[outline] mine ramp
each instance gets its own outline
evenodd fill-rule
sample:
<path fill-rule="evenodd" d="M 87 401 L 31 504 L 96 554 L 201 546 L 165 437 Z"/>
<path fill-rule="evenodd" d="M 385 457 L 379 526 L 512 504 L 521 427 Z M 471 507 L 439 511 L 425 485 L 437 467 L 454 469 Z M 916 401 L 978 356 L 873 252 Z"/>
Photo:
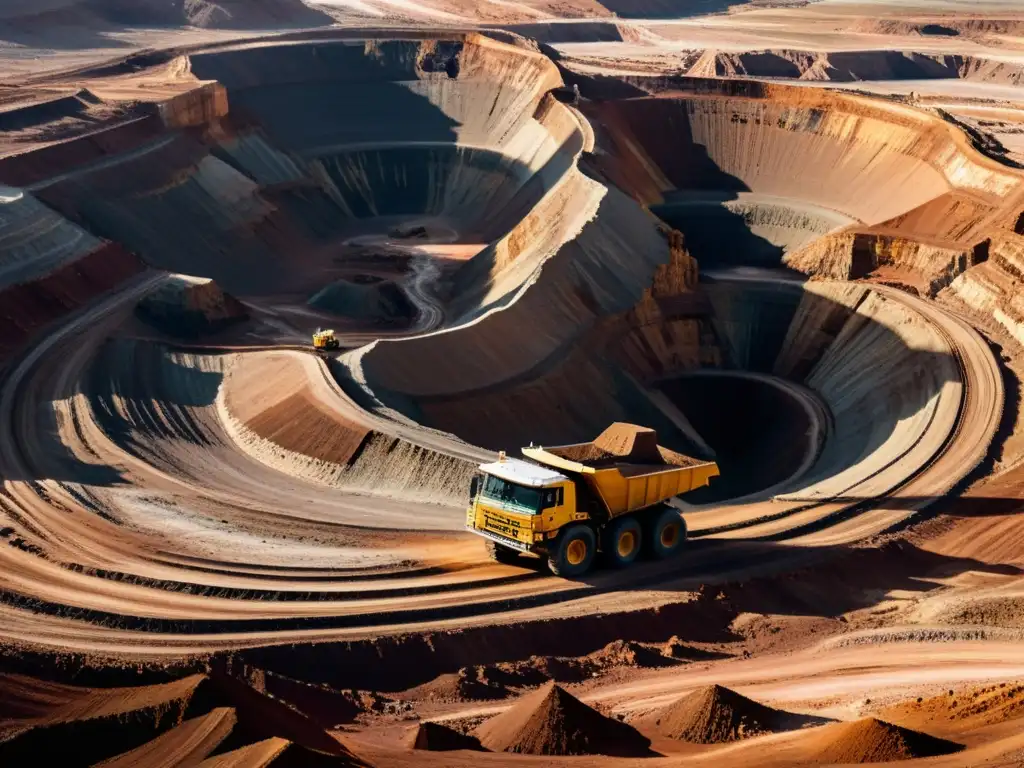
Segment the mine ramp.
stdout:
<path fill-rule="evenodd" d="M 535 447 L 523 448 L 523 454 L 534 461 L 560 471 L 581 476 L 591 490 L 603 502 L 610 518 L 651 506 L 680 494 L 706 486 L 711 478 L 719 475 L 717 464 L 681 454 L 658 445 L 656 432 L 652 429 L 626 423 L 614 423 L 591 442 L 543 448 Z"/>
<path fill-rule="evenodd" d="M 466 525 L 468 530 L 487 539 L 491 557 L 500 562 L 511 562 L 523 551 L 546 557 L 554 574 L 579 577 L 589 569 L 599 552 L 610 565 L 621 568 L 632 563 L 642 551 L 660 559 L 679 553 L 686 536 L 685 522 L 676 508 L 664 503 L 673 497 L 707 485 L 719 472 L 716 463 L 693 458 L 659 446 L 654 429 L 616 422 L 591 442 L 544 448 L 532 445 L 522 450 L 528 461 L 509 458 L 502 452 L 497 461 L 479 466 L 482 474 L 473 481 Z"/>

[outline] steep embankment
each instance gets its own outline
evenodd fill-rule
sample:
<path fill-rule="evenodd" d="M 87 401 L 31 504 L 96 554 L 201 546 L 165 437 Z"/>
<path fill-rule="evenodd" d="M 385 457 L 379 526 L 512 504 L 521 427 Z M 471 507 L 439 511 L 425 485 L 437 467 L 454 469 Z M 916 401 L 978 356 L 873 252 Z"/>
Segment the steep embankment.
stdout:
<path fill-rule="evenodd" d="M 1024 83 L 1024 66 L 1010 61 L 1003 61 L 967 55 L 922 53 L 911 50 L 863 50 L 835 51 L 826 53 L 804 50 L 775 49 L 740 53 L 707 52 L 700 60 L 700 73 L 690 70 L 693 75 L 725 77 L 763 77 L 840 82 L 887 80 L 961 79 L 981 82 L 1017 85 Z"/>
<path fill-rule="evenodd" d="M 588 115 L 607 129 L 612 150 L 601 159 L 601 169 L 618 184 L 646 202 L 683 233 L 692 252 L 703 265 L 746 263 L 778 264 L 782 260 L 807 272 L 846 277 L 865 272 L 852 263 L 856 254 L 849 247 L 819 267 L 798 253 L 803 246 L 815 248 L 818 237 L 838 230 L 876 228 L 880 233 L 970 249 L 977 241 L 977 228 L 997 215 L 1021 189 L 1020 178 L 970 150 L 964 138 L 934 117 L 905 107 L 819 91 L 755 83 L 720 83 L 681 78 L 633 78 L 630 82 L 658 96 L 595 102 L 587 106 Z M 584 91 L 599 96 L 605 83 L 599 78 L 585 84 Z"/>
<path fill-rule="evenodd" d="M 0 335 L 0 362 L 22 347 L 42 328 L 141 272 L 145 268 L 138 259 L 115 243 L 105 243 L 41 203 L 31 194 L 18 189 L 5 187 L 0 190 Z"/>

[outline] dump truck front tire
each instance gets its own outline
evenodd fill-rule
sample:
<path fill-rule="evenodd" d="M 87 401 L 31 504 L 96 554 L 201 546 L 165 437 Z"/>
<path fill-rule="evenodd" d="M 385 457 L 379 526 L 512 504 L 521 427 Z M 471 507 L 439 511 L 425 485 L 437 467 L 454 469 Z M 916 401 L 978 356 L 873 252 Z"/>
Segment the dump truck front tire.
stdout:
<path fill-rule="evenodd" d="M 551 572 L 557 576 L 570 577 L 581 576 L 589 570 L 596 554 L 596 535 L 591 527 L 578 524 L 567 527 L 558 539 L 553 550 L 549 553 L 548 562 Z"/>
<path fill-rule="evenodd" d="M 634 563 L 641 549 L 642 533 L 640 524 L 634 516 L 625 516 L 611 522 L 604 531 L 603 544 L 604 557 L 612 567 L 622 568 Z"/>
<path fill-rule="evenodd" d="M 686 537 L 686 524 L 681 514 L 674 508 L 670 506 L 663 506 L 650 517 L 650 523 L 647 527 L 647 539 L 645 543 L 648 551 L 656 558 L 663 559 L 677 555 L 682 550 Z"/>
<path fill-rule="evenodd" d="M 504 564 L 511 564 L 515 562 L 519 559 L 519 551 L 490 540 L 486 540 L 485 544 L 488 555 L 490 559 L 496 562 Z"/>

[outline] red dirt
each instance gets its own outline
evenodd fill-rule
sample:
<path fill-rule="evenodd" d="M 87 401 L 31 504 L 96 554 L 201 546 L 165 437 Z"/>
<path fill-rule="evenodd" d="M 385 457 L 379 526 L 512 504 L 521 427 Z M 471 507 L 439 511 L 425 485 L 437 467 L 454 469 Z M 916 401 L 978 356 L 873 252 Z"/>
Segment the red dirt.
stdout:
<path fill-rule="evenodd" d="M 177 705 L 183 710 L 192 695 L 204 679 L 200 674 L 163 684 L 118 688 L 89 688 L 50 682 L 20 675 L 0 675 L 0 721 L 3 725 L 0 735 L 6 730 L 49 725 L 115 716 L 146 710 L 165 710 Z"/>
<path fill-rule="evenodd" d="M 230 708 L 216 708 L 207 714 L 187 721 L 138 748 L 100 763 L 96 768 L 150 768 L 157 765 L 172 764 L 164 761 L 173 760 L 175 765 L 188 764 L 204 759 L 228 736 L 237 721 L 235 711 Z"/>
<path fill-rule="evenodd" d="M 658 732 L 664 736 L 689 742 L 711 744 L 730 742 L 766 733 L 787 730 L 797 726 L 801 716 L 770 708 L 719 685 L 711 685 L 688 694 L 649 718 Z"/>
<path fill-rule="evenodd" d="M 474 737 L 462 734 L 442 724 L 433 722 L 423 722 L 409 731 L 406 743 L 410 749 L 433 751 L 474 750 L 481 750 L 482 748 L 478 740 Z"/>
<path fill-rule="evenodd" d="M 44 326 L 66 315 L 142 271 L 144 267 L 139 259 L 116 244 L 110 243 L 34 282 L 10 287 L 0 292 L 0 360 L 7 358 L 31 338 L 34 333 Z"/>
<path fill-rule="evenodd" d="M 653 429 L 616 421 L 591 442 L 563 448 L 547 449 L 554 454 L 570 460 L 592 465 L 623 462 L 636 464 L 690 466 L 701 462 L 690 457 L 665 449 L 657 444 L 657 433 Z"/>
<path fill-rule="evenodd" d="M 245 677 L 256 690 L 286 702 L 293 706 L 325 728 L 333 728 L 354 722 L 359 715 L 369 712 L 382 711 L 391 700 L 379 695 L 352 690 L 342 691 L 327 686 L 304 682 L 262 670 L 249 670 Z"/>
<path fill-rule="evenodd" d="M 837 724 L 823 728 L 813 741 L 814 750 L 819 760 L 826 763 L 868 763 L 906 760 L 950 754 L 963 749 L 962 745 L 872 718 L 866 718 L 854 722 Z"/>
<path fill-rule="evenodd" d="M 617 640 L 609 644 L 602 649 L 589 655 L 588 659 L 594 662 L 597 666 L 606 667 L 659 667 L 671 665 L 676 661 L 667 657 L 655 649 L 633 641 Z"/>
<path fill-rule="evenodd" d="M 312 750 L 348 759 L 355 764 L 359 763 L 347 748 L 306 715 L 280 701 L 258 691 L 242 681 L 223 673 L 213 673 L 209 678 L 209 694 L 214 703 L 232 705 L 238 713 L 240 730 L 257 738 L 272 736 L 282 738 Z"/>
<path fill-rule="evenodd" d="M 597 754 L 620 756 L 641 756 L 648 753 L 649 740 L 630 726 L 606 716 L 584 704 L 553 682 L 522 698 L 507 711 L 485 722 L 475 732 L 482 745 L 490 750 L 539 755 L 574 755 Z"/>
<path fill-rule="evenodd" d="M 939 723 L 947 727 L 953 724 L 974 727 L 989 725 L 1024 716 L 1024 685 L 1017 683 L 1000 683 L 971 689 L 950 691 L 926 699 L 910 700 L 888 708 L 881 713 L 888 721 L 907 727 L 924 727 Z"/>
<path fill-rule="evenodd" d="M 462 668 L 457 673 L 444 674 L 421 686 L 412 689 L 406 694 L 415 699 L 440 702 L 446 701 L 458 702 L 503 699 L 509 695 L 509 691 L 502 685 L 490 684 L 479 679 L 480 668 Z"/>
<path fill-rule="evenodd" d="M 199 764 L 200 768 L 261 768 L 265 766 L 272 765 L 292 746 L 285 739 L 272 738 L 231 751 L 206 760 Z"/>
<path fill-rule="evenodd" d="M 356 458 L 370 434 L 369 430 L 353 423 L 345 423 L 337 415 L 328 412 L 305 390 L 283 400 L 254 417 L 246 426 L 258 435 L 289 450 L 340 465 L 346 465 Z"/>

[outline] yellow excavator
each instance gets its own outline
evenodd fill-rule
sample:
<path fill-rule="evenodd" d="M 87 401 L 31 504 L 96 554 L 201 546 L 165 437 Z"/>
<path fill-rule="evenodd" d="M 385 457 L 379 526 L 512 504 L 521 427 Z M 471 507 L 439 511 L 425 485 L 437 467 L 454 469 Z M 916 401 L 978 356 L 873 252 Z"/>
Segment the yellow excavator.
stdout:
<path fill-rule="evenodd" d="M 531 445 L 521 451 L 530 462 L 500 454 L 497 461 L 481 465 L 470 486 L 471 499 L 466 518 L 466 529 L 485 538 L 491 559 L 511 564 L 525 551 L 546 557 L 553 574 L 570 577 L 582 576 L 591 568 L 599 552 L 612 567 L 627 567 L 643 552 L 656 558 L 667 558 L 680 552 L 686 537 L 686 524 L 678 509 L 664 502 L 680 494 L 706 486 L 720 472 L 716 463 L 692 458 L 659 446 L 655 430 L 631 424 L 614 423 L 592 442 L 544 448 Z"/>
<path fill-rule="evenodd" d="M 312 340 L 314 349 L 319 352 L 337 349 L 341 346 L 337 338 L 333 329 L 322 329 L 318 328 L 312 335 Z"/>

